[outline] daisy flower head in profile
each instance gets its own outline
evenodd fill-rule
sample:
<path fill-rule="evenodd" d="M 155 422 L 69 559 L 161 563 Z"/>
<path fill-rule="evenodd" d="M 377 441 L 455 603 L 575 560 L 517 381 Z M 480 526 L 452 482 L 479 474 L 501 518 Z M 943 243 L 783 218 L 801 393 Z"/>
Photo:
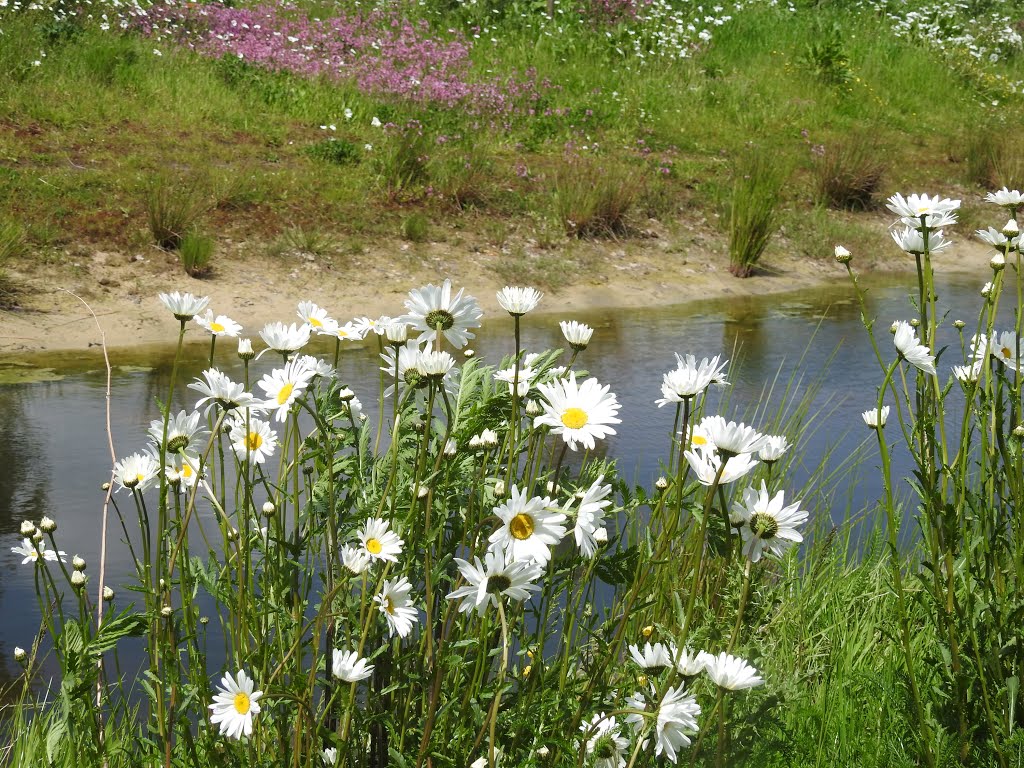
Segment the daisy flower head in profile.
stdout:
<path fill-rule="evenodd" d="M 195 485 L 200 475 L 199 471 L 200 461 L 198 454 L 182 453 L 167 455 L 164 469 L 166 478 L 172 485 L 176 484 L 180 487 L 191 488 Z M 158 453 L 154 447 L 154 460 L 158 460 Z"/>
<path fill-rule="evenodd" d="M 720 357 L 703 358 L 699 363 L 693 354 L 682 356 L 677 353 L 677 368 L 664 374 L 661 389 L 663 397 L 655 401 L 659 408 L 667 404 L 684 402 L 701 394 L 713 383 L 726 384 L 724 369 L 728 361 L 720 362 Z"/>
<path fill-rule="evenodd" d="M 756 670 L 741 658 L 722 652 L 716 656 L 708 654 L 705 655 L 705 670 L 714 683 L 724 689 L 733 691 L 747 689 L 762 685 L 764 681 Z"/>
<path fill-rule="evenodd" d="M 690 736 L 698 731 L 697 717 L 701 715 L 701 709 L 694 696 L 685 693 L 684 683 L 667 690 L 658 707 L 655 722 L 655 756 L 665 755 L 672 763 L 677 763 L 680 750 L 691 743 Z M 647 711 L 647 702 L 642 693 L 638 692 L 627 698 L 626 704 L 631 709 Z M 644 729 L 647 725 L 647 718 L 639 713 L 627 715 L 626 720 L 639 729 Z"/>
<path fill-rule="evenodd" d="M 564 523 L 566 515 L 560 512 L 551 512 L 552 500 L 547 497 L 528 498 L 525 492 L 521 492 L 516 485 L 512 485 L 508 499 L 502 504 L 494 508 L 493 513 L 502 520 L 502 525 L 490 535 L 489 541 L 492 547 L 504 549 L 507 561 L 531 559 L 545 566 L 551 557 L 551 549 L 564 537 L 566 530 Z"/>
<path fill-rule="evenodd" d="M 744 424 L 730 421 L 719 415 L 712 415 L 702 419 L 697 426 L 695 431 L 699 430 L 719 452 L 730 457 L 751 453 L 758 451 L 763 443 L 766 437 L 755 429 Z"/>
<path fill-rule="evenodd" d="M 505 286 L 502 290 L 497 292 L 496 296 L 499 304 L 506 312 L 515 317 L 522 316 L 536 308 L 544 294 L 531 287 L 519 287 Z"/>
<path fill-rule="evenodd" d="M 214 317 L 212 310 L 208 309 L 204 315 L 197 315 L 193 318 L 195 322 L 207 331 L 213 336 L 238 337 L 242 329 L 241 325 L 225 315 L 219 315 Z"/>
<path fill-rule="evenodd" d="M 348 683 L 353 683 L 368 678 L 373 672 L 376 667 L 368 664 L 366 659 L 361 658 L 356 651 L 345 652 L 335 648 L 333 653 L 332 666 L 332 675 Z"/>
<path fill-rule="evenodd" d="M 722 458 L 712 445 L 708 445 L 684 452 L 684 456 L 701 484 L 707 486 L 713 485 L 717 479 L 719 484 L 729 484 L 743 477 L 755 468 L 758 462 L 751 453 L 744 453 L 728 458 L 723 465 Z"/>
<path fill-rule="evenodd" d="M 11 547 L 12 552 L 22 557 L 22 565 L 26 564 L 30 562 L 37 563 L 42 560 L 47 561 L 57 561 L 66 562 L 65 557 L 67 553 L 64 551 L 57 551 L 46 548 L 45 541 L 41 540 L 37 542 L 33 542 L 30 538 L 24 538 L 21 546 Z"/>
<path fill-rule="evenodd" d="M 474 610 L 482 617 L 489 605 L 497 609 L 499 596 L 503 596 L 521 602 L 529 599 L 531 593 L 540 589 L 534 582 L 540 578 L 543 572 L 542 566 L 534 560 L 508 560 L 502 548 L 491 548 L 485 553 L 483 561 L 477 556 L 471 562 L 458 558 L 453 559 L 467 584 L 454 590 L 447 595 L 447 599 L 460 600 L 459 611 L 468 613 Z"/>
<path fill-rule="evenodd" d="M 358 334 L 360 334 L 360 338 L 364 338 L 371 332 L 379 336 L 383 336 L 387 327 L 393 320 L 390 316 L 381 316 L 378 318 L 371 318 L 366 316 L 353 319 L 352 324 Z"/>
<path fill-rule="evenodd" d="M 412 326 L 413 330 L 420 331 L 419 341 L 432 341 L 437 338 L 438 329 L 453 347 L 461 348 L 467 345 L 469 340 L 475 337 L 471 330 L 480 326 L 482 311 L 474 297 L 463 294 L 464 288 L 452 295 L 452 284 L 450 279 L 446 279 L 441 286 L 428 285 L 411 291 L 405 303 L 408 313 L 399 318 Z"/>
<path fill-rule="evenodd" d="M 394 395 L 396 379 L 402 397 L 408 389 L 425 389 L 429 385 L 429 381 L 421 369 L 421 362 L 424 351 L 430 351 L 432 345 L 428 343 L 423 350 L 417 340 L 408 340 L 405 344 L 398 346 L 390 346 L 380 355 L 386 364 L 380 367 L 388 384 L 384 392 L 385 398 Z"/>
<path fill-rule="evenodd" d="M 959 366 L 953 366 L 952 371 L 953 375 L 961 384 L 967 385 L 979 380 L 983 367 L 983 362 L 979 360 L 975 360 L 974 362 L 967 365 Z"/>
<path fill-rule="evenodd" d="M 1009 210 L 1012 216 L 1015 216 L 1017 211 L 1024 205 L 1024 196 L 1019 190 L 1011 190 L 1004 186 L 1000 190 L 986 194 L 985 201 L 999 206 Z"/>
<path fill-rule="evenodd" d="M 628 649 L 633 660 L 639 667 L 653 674 L 657 674 L 673 665 L 673 649 L 659 642 L 652 644 L 646 641 L 642 649 L 637 644 L 631 644 Z"/>
<path fill-rule="evenodd" d="M 904 224 L 909 227 L 931 229 L 936 229 L 957 222 L 955 211 L 960 207 L 960 200 L 953 200 L 937 196 L 931 197 L 927 194 L 912 194 L 905 198 L 900 194 L 895 194 L 887 200 L 887 208 L 901 218 Z"/>
<path fill-rule="evenodd" d="M 411 590 L 411 584 L 405 576 L 400 578 L 385 580 L 381 590 L 374 598 L 379 610 L 384 616 L 387 622 L 390 636 L 397 634 L 403 638 L 411 633 L 413 624 L 418 620 L 418 613 L 409 594 Z"/>
<path fill-rule="evenodd" d="M 263 406 L 269 409 L 276 410 L 275 419 L 280 422 L 284 422 L 293 403 L 305 390 L 314 374 L 310 369 L 299 361 L 294 360 L 289 362 L 281 369 L 276 369 L 262 377 L 258 385 L 264 392 L 267 398 Z"/>
<path fill-rule="evenodd" d="M 287 325 L 282 322 L 272 322 L 266 324 L 259 334 L 262 340 L 266 343 L 268 348 L 283 355 L 287 355 L 300 349 L 308 343 L 310 338 L 310 325 L 292 323 Z"/>
<path fill-rule="evenodd" d="M 115 480 L 121 488 L 142 492 L 152 486 L 157 479 L 160 468 L 159 463 L 151 454 L 136 452 L 116 463 L 114 469 Z"/>
<path fill-rule="evenodd" d="M 579 501 L 574 530 L 574 534 L 577 545 L 585 557 L 595 557 L 598 547 L 597 532 L 603 529 L 607 508 L 613 502 L 608 498 L 612 490 L 612 485 L 602 485 L 605 475 L 601 475 L 583 494 Z"/>
<path fill-rule="evenodd" d="M 610 392 L 610 385 L 601 386 L 594 378 L 587 378 L 581 385 L 577 383 L 575 372 L 570 372 L 567 379 L 558 379 L 552 382 L 538 385 L 538 389 L 545 400 L 541 403 L 544 413 L 534 418 L 534 426 L 546 425 L 552 427 L 552 434 L 561 436 L 571 450 L 577 450 L 578 443 L 589 449 L 595 448 L 595 440 L 614 434 L 616 429 L 609 425 L 622 423 L 617 414 L 621 406 L 615 394 Z"/>
<path fill-rule="evenodd" d="M 585 754 L 593 760 L 593 768 L 625 768 L 629 743 L 628 739 L 623 736 L 614 716 L 608 716 L 603 712 L 594 715 L 589 723 L 582 723 L 580 727 L 586 739 Z"/>
<path fill-rule="evenodd" d="M 333 329 L 332 335 L 343 341 L 358 341 L 363 339 L 364 335 L 357 327 L 355 323 L 350 321 L 342 325 L 340 324 Z"/>
<path fill-rule="evenodd" d="M 215 404 L 226 410 L 250 407 L 255 405 L 255 399 L 251 393 L 245 392 L 243 384 L 234 382 L 225 374 L 213 367 L 203 372 L 203 378 L 188 384 L 187 387 L 203 395 L 194 408 L 198 410 L 206 403 L 206 414 Z"/>
<path fill-rule="evenodd" d="M 885 426 L 890 410 L 890 406 L 882 406 L 881 410 L 873 409 L 862 412 L 862 418 L 865 424 L 870 428 L 875 429 L 879 429 Z"/>
<path fill-rule="evenodd" d="M 209 297 L 197 297 L 187 292 L 181 293 L 176 291 L 169 293 L 162 293 L 158 294 L 159 299 L 164 305 L 182 324 L 183 329 L 185 323 L 204 311 L 209 303 Z"/>
<path fill-rule="evenodd" d="M 1019 250 L 1020 244 L 1020 239 L 1019 235 L 1009 237 L 1002 231 L 997 230 L 992 227 L 989 227 L 984 230 L 976 230 L 976 234 L 979 239 L 994 248 L 997 252 L 997 256 L 1003 256 L 1006 252 Z M 1005 267 L 1005 260 L 1001 264 Z"/>
<path fill-rule="evenodd" d="M 943 236 L 943 230 L 929 231 L 926 244 L 922 231 L 911 227 L 904 227 L 900 229 L 893 229 L 890 233 L 897 246 L 906 253 L 917 256 L 927 253 L 937 253 L 951 246 L 952 242 Z"/>
<path fill-rule="evenodd" d="M 684 647 L 675 654 L 674 662 L 678 673 L 685 678 L 691 678 L 701 673 L 705 669 L 706 659 L 706 654 L 699 652 L 695 653 L 689 648 Z"/>
<path fill-rule="evenodd" d="M 928 348 L 921 344 L 913 327 L 905 321 L 897 321 L 894 325 L 894 343 L 901 357 L 912 365 L 928 375 L 935 375 L 934 357 Z"/>
<path fill-rule="evenodd" d="M 787 438 L 782 435 L 766 435 L 762 444 L 757 453 L 758 458 L 763 462 L 769 465 L 781 459 L 791 446 Z"/>
<path fill-rule="evenodd" d="M 793 545 L 803 540 L 797 528 L 807 520 L 808 512 L 799 509 L 799 501 L 787 506 L 784 500 L 784 492 L 780 490 L 774 497 L 769 497 L 766 485 L 762 480 L 760 491 L 748 487 L 744 492 L 742 501 L 733 507 L 736 515 L 742 522 L 740 529 L 743 553 L 753 562 L 758 562 L 764 552 L 780 558 Z"/>
<path fill-rule="evenodd" d="M 220 733 L 230 738 L 239 739 L 243 736 L 251 736 L 253 727 L 253 716 L 261 711 L 259 700 L 263 695 L 263 691 L 255 691 L 254 681 L 247 676 L 244 670 L 240 670 L 234 678 L 229 672 L 224 675 L 209 707 L 211 711 L 210 723 L 219 726 Z"/>
<path fill-rule="evenodd" d="M 390 530 L 390 524 L 385 520 L 378 518 L 370 518 L 363 527 L 354 533 L 366 554 L 372 558 L 384 561 L 397 562 L 397 557 L 403 550 L 404 542 L 395 532 Z"/>
<path fill-rule="evenodd" d="M 160 419 L 152 420 L 148 432 L 154 444 L 159 447 L 163 444 L 168 452 L 173 453 L 184 451 L 189 448 L 196 448 L 206 436 L 208 432 L 205 426 L 200 421 L 201 415 L 198 410 L 190 412 L 182 411 L 168 419 L 165 432 L 164 421 Z"/>
<path fill-rule="evenodd" d="M 373 559 L 363 546 L 345 545 L 341 547 L 341 556 L 344 567 L 352 573 L 357 575 L 363 573 L 370 566 Z"/>
<path fill-rule="evenodd" d="M 493 375 L 493 379 L 507 384 L 511 395 L 514 389 L 518 393 L 518 397 L 522 398 L 529 394 L 533 381 L 537 376 L 537 372 L 527 366 L 518 367 L 518 371 L 515 366 L 495 372 Z"/>
<path fill-rule="evenodd" d="M 564 337 L 574 352 L 579 352 L 585 350 L 588 346 L 592 338 L 594 332 L 593 328 L 583 323 L 576 321 L 561 321 L 559 325 Z"/>
<path fill-rule="evenodd" d="M 311 301 L 303 301 L 298 304 L 297 313 L 297 317 L 304 323 L 319 334 L 330 334 L 337 326 L 336 321 L 329 317 L 327 311 L 323 308 Z"/>

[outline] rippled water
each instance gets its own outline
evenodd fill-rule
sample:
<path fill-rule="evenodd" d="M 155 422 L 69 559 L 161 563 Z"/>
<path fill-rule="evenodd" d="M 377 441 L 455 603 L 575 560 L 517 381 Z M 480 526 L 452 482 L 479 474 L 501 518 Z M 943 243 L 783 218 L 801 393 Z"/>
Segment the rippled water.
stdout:
<path fill-rule="evenodd" d="M 824 455 L 829 470 L 840 468 L 862 444 L 867 451 L 859 479 L 843 475 L 819 486 L 806 505 L 840 523 L 847 513 L 867 506 L 880 494 L 871 444 L 859 414 L 872 405 L 882 377 L 863 328 L 853 291 L 846 284 L 810 292 L 751 298 L 725 298 L 650 311 L 630 310 L 572 316 L 596 326 L 594 341 L 578 362 L 619 395 L 623 425 L 605 446 L 626 478 L 649 486 L 659 473 L 659 461 L 666 457 L 674 410 L 656 408 L 662 374 L 675 365 L 672 352 L 725 356 L 731 359 L 725 406 L 760 427 L 785 402 L 793 403 L 814 391 L 807 436 L 798 447 L 804 458 L 793 466 L 783 485 L 798 495 Z M 9 549 L 20 543 L 19 522 L 46 514 L 59 522 L 58 540 L 64 550 L 86 557 L 94 580 L 100 541 L 101 484 L 109 477 L 110 464 L 105 429 L 105 375 L 99 350 L 80 356 L 46 356 L 27 365 L 0 368 L 0 614 L 0 683 L 18 673 L 11 654 L 15 645 L 28 647 L 39 624 L 32 569 Z M 157 402 L 168 386 L 173 348 L 111 352 L 114 365 L 112 431 L 118 457 L 144 448 L 146 427 L 158 412 Z M 894 355 L 887 329 L 892 320 L 910 318 L 909 282 L 876 281 L 869 293 L 870 313 L 876 317 L 883 354 Z M 940 278 L 937 289 L 948 320 L 963 318 L 972 329 L 981 305 L 978 292 L 985 278 L 962 275 Z M 340 371 L 374 418 L 378 378 L 375 343 L 343 353 Z M 526 351 L 563 346 L 557 322 L 566 316 L 534 314 L 524 318 L 522 338 Z M 474 348 L 490 363 L 513 350 L 510 318 L 489 318 Z M 126 583 L 134 572 L 116 529 L 111 528 L 108 583 Z M 938 367 L 945 377 L 951 364 L 960 362 L 959 342 L 949 327 L 942 341 L 951 347 Z M 208 345 L 190 347 L 189 378 L 205 368 Z M 218 364 L 235 359 L 233 342 L 218 351 Z M 1008 328 L 1012 319 L 1008 305 L 1001 325 Z M 557 307 L 558 297 L 548 297 L 546 306 Z"/>

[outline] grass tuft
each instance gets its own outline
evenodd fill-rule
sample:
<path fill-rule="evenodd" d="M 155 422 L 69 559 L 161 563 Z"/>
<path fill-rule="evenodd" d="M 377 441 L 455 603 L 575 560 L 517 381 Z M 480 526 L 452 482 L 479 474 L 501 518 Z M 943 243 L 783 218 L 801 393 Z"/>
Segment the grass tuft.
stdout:
<path fill-rule="evenodd" d="M 178 180 L 158 179 L 149 189 L 147 200 L 147 207 L 149 230 L 155 244 L 162 248 L 173 250 L 178 248 L 186 234 L 197 222 L 207 209 L 207 202 L 204 196 L 199 193 L 194 185 Z"/>
<path fill-rule="evenodd" d="M 885 163 L 879 158 L 877 144 L 865 134 L 853 134 L 849 138 L 825 147 L 824 152 L 815 162 L 814 171 L 815 199 L 817 203 L 832 208 L 850 210 L 869 210 L 875 206 L 875 196 L 879 190 L 885 170 Z"/>
<path fill-rule="evenodd" d="M 553 202 L 556 216 L 569 236 L 578 238 L 623 236 L 627 233 L 627 216 L 640 197 L 642 185 L 638 171 L 614 163 L 580 160 L 560 167 L 556 176 Z"/>
<path fill-rule="evenodd" d="M 776 161 L 764 150 L 752 148 L 739 156 L 733 168 L 733 177 L 730 192 L 725 202 L 722 220 L 728 225 L 730 270 L 733 275 L 743 278 L 750 276 L 779 226 L 778 211 L 781 187 L 786 177 Z"/>

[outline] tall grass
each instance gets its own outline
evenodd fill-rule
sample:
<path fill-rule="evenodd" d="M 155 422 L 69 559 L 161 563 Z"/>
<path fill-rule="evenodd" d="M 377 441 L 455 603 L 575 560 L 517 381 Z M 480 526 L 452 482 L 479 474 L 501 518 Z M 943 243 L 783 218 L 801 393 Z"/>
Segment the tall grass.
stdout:
<path fill-rule="evenodd" d="M 751 150 L 738 157 L 732 171 L 733 176 L 727 198 L 724 202 L 722 219 L 728 229 L 730 270 L 733 275 L 743 278 L 751 276 L 758 262 L 778 229 L 778 211 L 781 189 L 785 179 L 785 171 L 763 150 Z"/>

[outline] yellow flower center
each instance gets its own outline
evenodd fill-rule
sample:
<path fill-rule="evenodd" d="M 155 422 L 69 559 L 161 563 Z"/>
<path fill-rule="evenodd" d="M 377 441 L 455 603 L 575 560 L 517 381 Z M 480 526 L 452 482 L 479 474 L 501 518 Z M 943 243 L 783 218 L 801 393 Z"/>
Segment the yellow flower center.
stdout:
<path fill-rule="evenodd" d="M 918 214 L 921 215 L 928 214 L 929 212 L 929 207 L 924 205 L 922 205 L 918 207 Z"/>
<path fill-rule="evenodd" d="M 692 438 L 692 445 L 697 446 L 703 446 L 708 444 L 708 440 L 704 437 L 699 435 L 694 435 Z"/>
<path fill-rule="evenodd" d="M 366 542 L 365 546 L 367 550 L 370 554 L 377 555 L 381 553 L 382 549 L 381 543 L 378 539 L 374 538 L 369 538 Z"/>
<path fill-rule="evenodd" d="M 1001 352 L 1004 357 L 1012 359 L 1013 355 L 1013 351 L 1005 346 L 1001 348 Z"/>
<path fill-rule="evenodd" d="M 395 607 L 393 602 L 390 596 L 384 597 L 384 606 L 385 610 L 389 615 L 393 615 L 395 611 Z"/>
<path fill-rule="evenodd" d="M 576 407 L 570 407 L 564 411 L 561 417 L 561 421 L 567 428 L 574 429 L 579 429 L 585 426 L 588 422 L 588 417 L 585 411 Z"/>
<path fill-rule="evenodd" d="M 137 482 L 141 482 L 145 479 L 144 475 L 140 473 L 136 477 Z"/>
<path fill-rule="evenodd" d="M 525 540 L 531 537 L 534 531 L 534 520 L 530 515 L 523 513 L 519 513 L 510 521 L 509 526 L 510 531 L 513 537 L 519 540 Z"/>
<path fill-rule="evenodd" d="M 237 692 L 234 697 L 233 706 L 239 714 L 244 715 L 249 712 L 251 705 L 250 697 L 245 692 Z"/>
<path fill-rule="evenodd" d="M 308 321 L 311 326 L 318 328 L 322 328 L 323 326 L 322 322 L 317 319 L 311 316 Z"/>
<path fill-rule="evenodd" d="M 260 448 L 263 443 L 263 437 L 257 432 L 249 432 L 245 440 L 246 447 L 251 451 L 254 451 Z"/>
<path fill-rule="evenodd" d="M 225 325 L 215 322 L 211 322 L 209 327 L 212 332 L 216 333 L 220 333 L 225 331 Z"/>
<path fill-rule="evenodd" d="M 341 338 L 347 338 L 349 335 L 347 331 L 343 329 L 339 329 L 337 332 L 338 337 Z"/>
<path fill-rule="evenodd" d="M 185 463 L 183 466 L 181 474 L 186 478 L 192 477 L 193 471 L 189 464 Z"/>
<path fill-rule="evenodd" d="M 285 404 L 290 396 L 294 388 L 294 384 L 288 381 L 280 390 L 277 396 L 277 402 L 279 406 Z"/>

